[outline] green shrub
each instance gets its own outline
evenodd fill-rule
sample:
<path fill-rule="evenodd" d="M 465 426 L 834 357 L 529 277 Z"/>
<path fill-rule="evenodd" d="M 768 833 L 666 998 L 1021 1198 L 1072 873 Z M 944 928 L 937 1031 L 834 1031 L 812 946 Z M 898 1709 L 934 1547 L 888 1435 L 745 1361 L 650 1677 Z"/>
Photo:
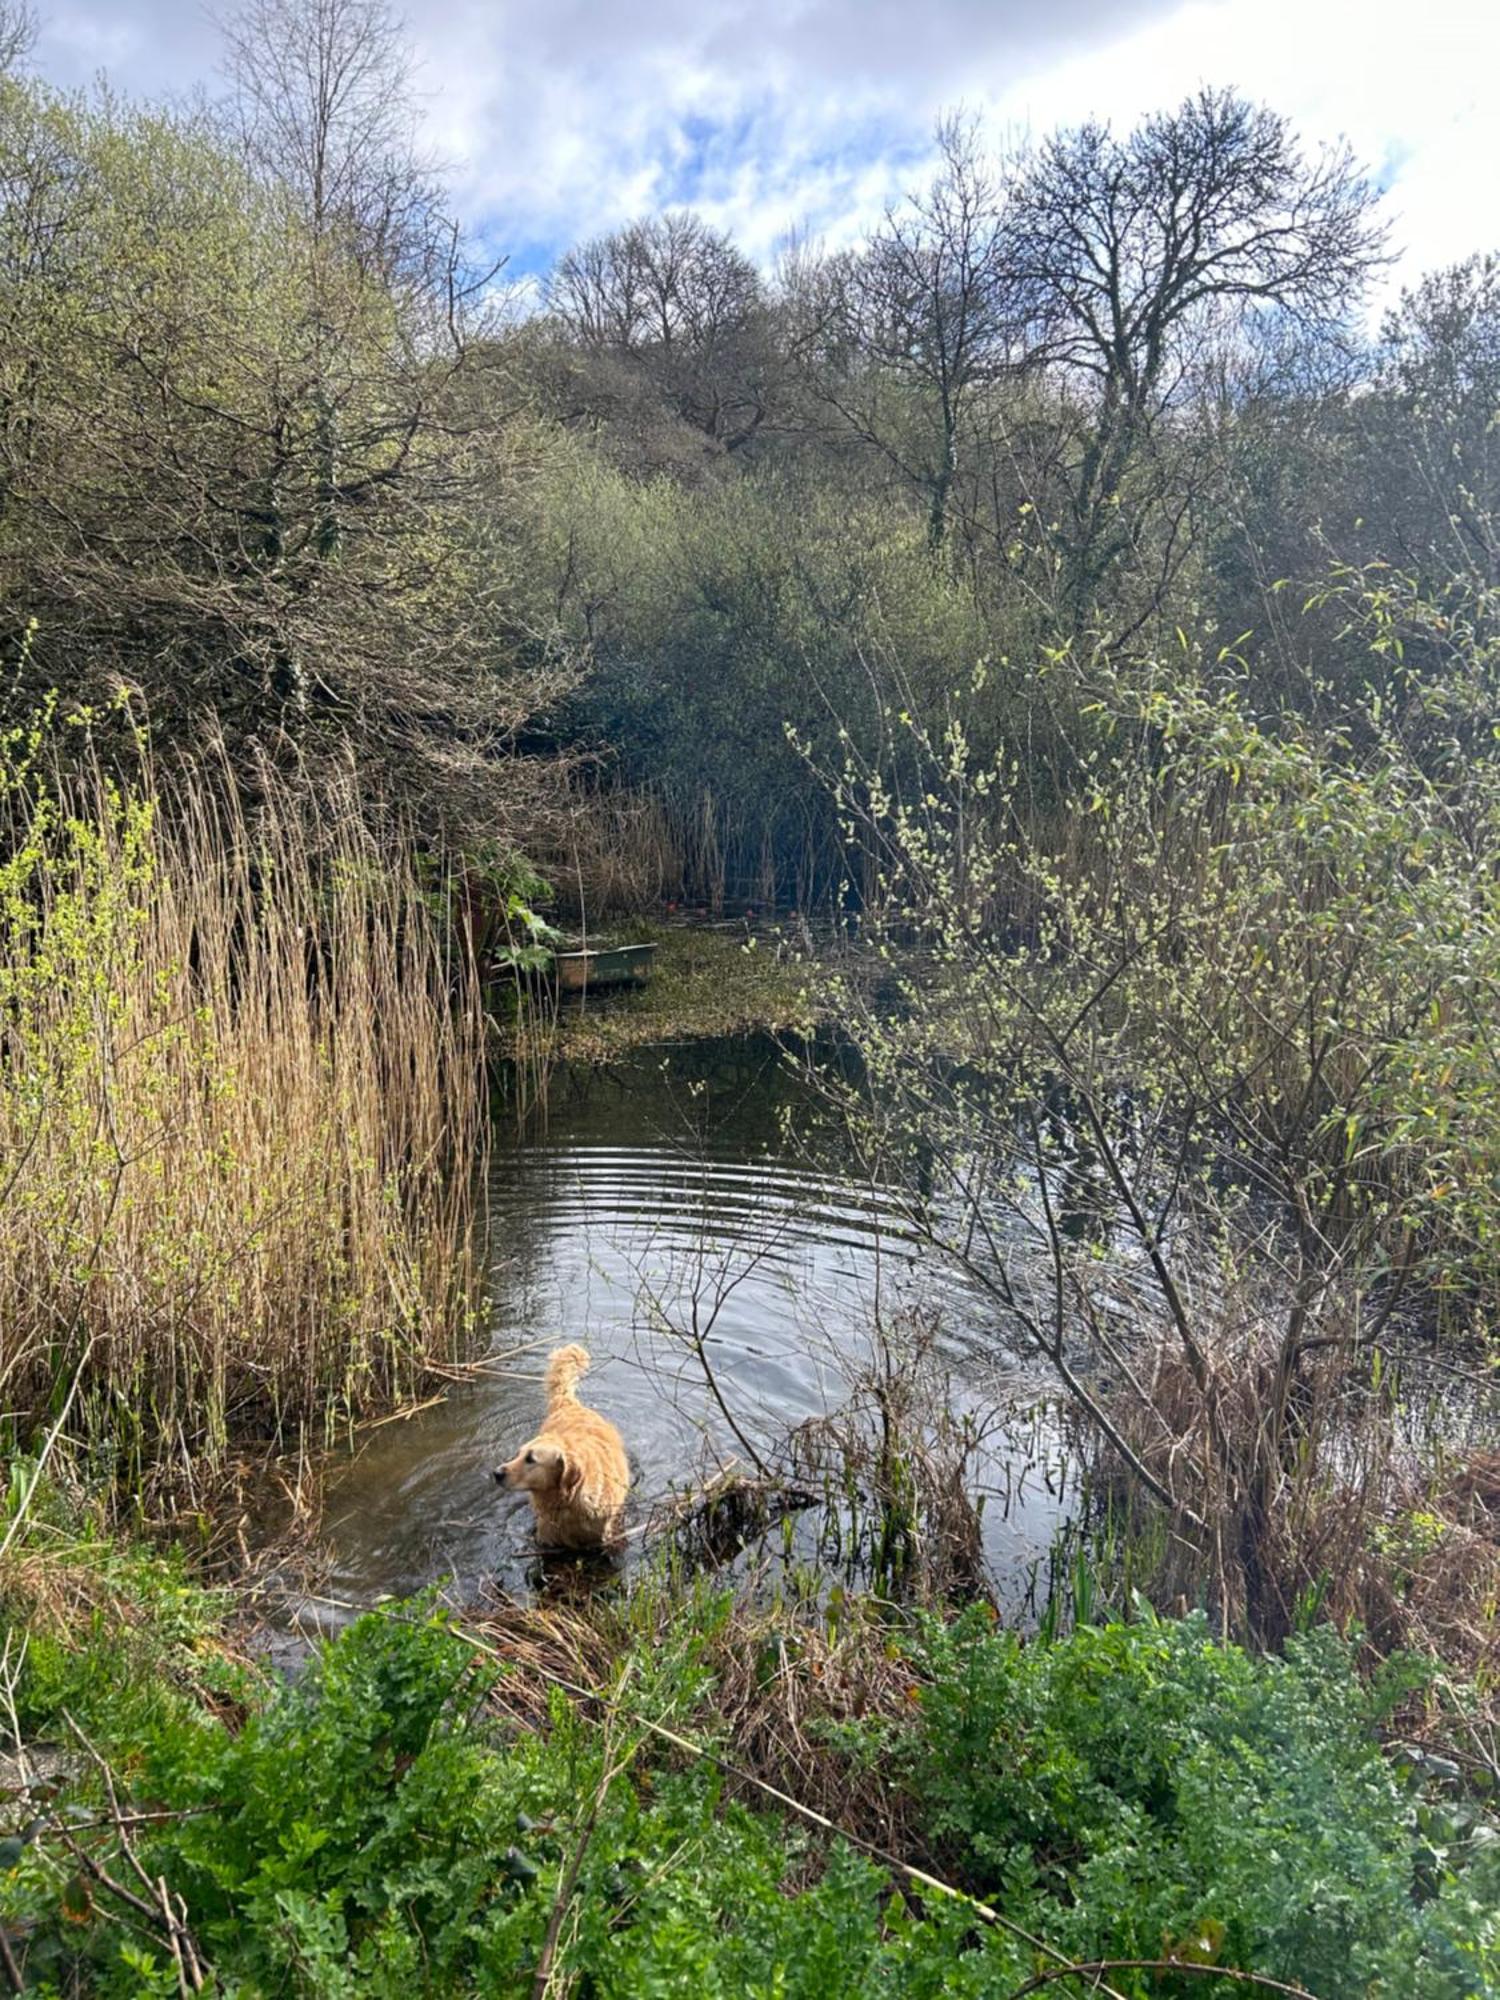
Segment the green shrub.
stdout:
<path fill-rule="evenodd" d="M 608 1712 L 554 1696 L 545 1730 L 503 1723 L 488 1695 L 499 1670 L 449 1621 L 419 1603 L 362 1619 L 320 1652 L 299 1684 L 272 1686 L 229 1717 L 159 1671 L 159 1698 L 146 1700 L 139 1656 L 113 1697 L 105 1681 L 121 1656 L 86 1634 L 69 1676 L 50 1654 L 26 1665 L 23 1712 L 41 1728 L 47 1701 L 78 1702 L 129 1803 L 162 1815 L 130 1836 L 143 1868 L 170 1883 L 222 1996 L 527 1996 L 560 1901 L 554 1967 L 575 1992 L 616 2000 L 658 1995 L 856 1996 L 1009 1995 L 1048 1962 L 1011 1930 L 988 1925 L 965 1895 L 918 1897 L 904 1879 L 801 1823 L 729 1798 L 715 1762 L 665 1747 L 653 1721 L 708 1742 L 723 1716 L 711 1664 L 736 1629 L 701 1598 L 664 1619 L 632 1617 Z M 975 1615 L 920 1631 L 899 1669 L 921 1684 L 909 1721 L 880 1731 L 856 1718 L 842 1726 L 847 1754 L 880 1757 L 917 1810 L 929 1861 L 1056 1950 L 1081 1957 L 1187 1955 L 1303 1983 L 1322 2000 L 1465 2000 L 1495 1991 L 1500 1959 L 1500 1866 L 1458 1807 L 1426 1799 L 1377 1745 L 1380 1694 L 1361 1687 L 1344 1646 L 1323 1633 L 1266 1662 L 1214 1643 L 1201 1621 L 1081 1630 L 1054 1645 L 1023 1645 Z M 59 1827 L 96 1821 L 83 1840 L 117 1882 L 129 1876 L 89 1766 L 82 1766 L 44 1828 L 0 1859 L 0 1915 L 21 1944 L 38 1994 L 176 1992 L 168 1944 L 79 1870 Z M 1139 2000 L 1190 1990 L 1179 1976 L 1121 1972 L 1114 1985 Z"/>
<path fill-rule="evenodd" d="M 225 1995 L 528 1994 L 582 1808 L 598 1792 L 610 1752 L 601 1731 L 557 1699 L 549 1733 L 502 1739 L 479 1718 L 484 1683 L 462 1638 L 438 1617 L 365 1618 L 325 1650 L 302 1684 L 282 1689 L 236 1733 L 175 1712 L 127 1710 L 137 1742 L 105 1741 L 141 1796 L 184 1816 L 139 1847 L 149 1871 L 170 1881 Z M 598 1995 L 825 1994 L 978 1992 L 983 1952 L 955 1986 L 953 1962 L 968 1924 L 959 1905 L 921 1921 L 902 1910 L 881 1918 L 890 1893 L 883 1871 L 836 1848 L 815 1884 L 789 1897 L 783 1881 L 808 1859 L 802 1838 L 723 1800 L 711 1765 L 643 1770 L 609 1782 L 580 1869 L 562 1945 L 568 1969 Z M 115 1996 L 167 1989 L 168 1951 L 103 1913 L 91 1894 L 65 1918 L 70 1866 L 42 1837 L 0 1886 L 0 1914 L 38 1927 L 31 1948 L 40 1992 L 82 1989 Z"/>
<path fill-rule="evenodd" d="M 1203 1619 L 1077 1630 L 1065 1643 L 1028 1646 L 973 1614 L 948 1627 L 928 1627 L 918 1656 L 925 1680 L 919 1729 L 901 1748 L 901 1763 L 946 1863 L 976 1892 L 993 1897 L 1078 1958 L 1147 1956 L 1197 1940 L 1212 1959 L 1305 1984 L 1323 2000 L 1369 1995 L 1442 1996 L 1486 1992 L 1500 1972 L 1500 1841 L 1465 1844 L 1462 1812 L 1449 1817 L 1422 1801 L 1378 1745 L 1382 1692 L 1358 1680 L 1347 1647 L 1327 1628 L 1291 1644 L 1284 1657 L 1256 1657 L 1213 1640 Z"/>

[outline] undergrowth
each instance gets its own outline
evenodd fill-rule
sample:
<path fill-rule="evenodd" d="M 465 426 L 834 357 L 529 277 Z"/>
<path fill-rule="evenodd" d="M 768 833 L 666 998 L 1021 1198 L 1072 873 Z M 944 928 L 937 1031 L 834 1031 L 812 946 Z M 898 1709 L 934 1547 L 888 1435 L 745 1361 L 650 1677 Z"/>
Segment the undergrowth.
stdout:
<path fill-rule="evenodd" d="M 1114 1992 L 1133 2000 L 1214 1990 L 1202 1967 L 1252 1970 L 1328 2000 L 1461 2000 L 1500 1991 L 1500 1843 L 1485 1794 L 1421 1777 L 1381 1743 L 1382 1719 L 1420 1673 L 1397 1665 L 1373 1684 L 1359 1679 L 1345 1641 L 1323 1629 L 1264 1659 L 1216 1642 L 1200 1619 L 1111 1625 L 1024 1644 L 982 1610 L 892 1625 L 874 1606 L 842 1606 L 843 1633 L 750 1615 L 704 1588 L 669 1598 L 653 1585 L 582 1613 L 502 1616 L 469 1630 L 431 1601 L 381 1608 L 321 1649 L 295 1685 L 260 1677 L 235 1661 L 219 1633 L 219 1609 L 163 1557 L 105 1552 L 42 1513 L 3 1576 L 9 1715 L 24 1761 L 8 1773 L 0 1899 L 10 1969 L 32 1993 L 283 1995 L 584 1995 L 1012 1995 L 1046 1972 L 1057 1993 Z M 755 1707 L 786 1704 L 790 1682 L 802 1704 L 801 1738 L 825 1768 L 847 1774 L 841 1833 L 774 1796 L 753 1767 Z M 46 1609 L 69 1595 L 57 1573 L 82 1569 L 95 1609 L 65 1634 Z M 1095 1975 L 1061 1975 L 1064 1965 L 1151 1960 Z M 864 1678 L 836 1665 L 855 1634 Z"/>

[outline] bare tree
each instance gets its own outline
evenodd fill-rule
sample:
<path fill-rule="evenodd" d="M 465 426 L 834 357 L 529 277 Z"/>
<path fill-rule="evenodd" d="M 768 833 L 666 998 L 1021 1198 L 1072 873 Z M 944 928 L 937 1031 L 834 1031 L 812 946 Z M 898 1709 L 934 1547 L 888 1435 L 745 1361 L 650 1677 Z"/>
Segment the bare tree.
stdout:
<path fill-rule="evenodd" d="M 1149 119 L 1122 141 L 1096 123 L 1057 135 L 1019 173 L 1009 205 L 1003 254 L 1026 298 L 1033 351 L 1093 392 L 1092 421 L 1072 477 L 1066 553 L 1075 604 L 1084 605 L 1130 541 L 1129 514 L 1120 505 L 1126 473 L 1161 419 L 1191 388 L 1195 364 L 1210 337 L 1229 339 L 1254 315 L 1280 315 L 1316 341 L 1344 329 L 1383 253 L 1383 231 L 1373 220 L 1374 191 L 1344 148 L 1305 159 L 1284 119 L 1230 91 L 1204 90 L 1171 113 Z"/>
<path fill-rule="evenodd" d="M 22 0 L 0 0 L 0 75 L 7 74 L 18 66 L 34 45 L 38 30 L 37 18 L 33 9 Z"/>
<path fill-rule="evenodd" d="M 211 723 L 248 780 L 266 758 L 318 774 L 355 749 L 374 790 L 400 787 L 430 818 L 465 816 L 492 838 L 501 818 L 497 787 L 516 781 L 497 746 L 530 704 L 509 697 L 522 680 L 497 565 L 477 565 L 482 495 L 499 494 L 508 476 L 499 415 L 475 383 L 487 357 L 441 295 L 413 276 L 388 279 L 340 228 L 316 237 L 299 195 L 247 167 L 209 118 L 70 99 L 18 80 L 0 87 L 0 641 L 10 715 L 55 685 L 102 707 L 121 682 L 143 691 L 157 742 L 195 743 Z"/>
<path fill-rule="evenodd" d="M 938 128 L 939 167 L 929 188 L 891 209 L 864 254 L 843 266 L 843 365 L 823 372 L 823 392 L 859 436 L 875 447 L 925 497 L 933 545 L 945 540 L 966 424 L 977 393 L 1015 366 L 1020 325 L 1005 228 L 1003 184 L 983 156 L 976 126 L 950 118 Z M 914 431 L 909 419 L 914 401 L 925 416 Z"/>
<path fill-rule="evenodd" d="M 766 291 L 753 264 L 721 233 L 690 212 L 678 211 L 640 221 L 569 251 L 560 261 L 548 286 L 548 304 L 574 341 L 589 352 L 641 370 L 684 419 L 730 453 L 749 443 L 766 421 L 778 366 Z"/>
<path fill-rule="evenodd" d="M 225 71 L 232 89 L 232 114 L 247 156 L 262 175 L 296 197 L 315 244 L 337 236 L 342 250 L 352 250 L 383 278 L 439 275 L 453 244 L 431 163 L 417 151 L 411 53 L 405 24 L 385 0 L 246 0 L 239 12 L 220 23 L 226 41 Z"/>

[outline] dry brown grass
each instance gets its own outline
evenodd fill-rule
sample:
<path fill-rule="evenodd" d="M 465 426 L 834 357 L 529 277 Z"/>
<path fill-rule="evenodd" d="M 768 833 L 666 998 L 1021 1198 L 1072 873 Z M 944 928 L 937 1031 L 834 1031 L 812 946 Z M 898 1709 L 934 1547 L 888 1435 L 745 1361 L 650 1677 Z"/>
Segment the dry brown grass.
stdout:
<path fill-rule="evenodd" d="M 1179 1609 L 1208 1594 L 1220 1607 L 1227 1630 L 1244 1622 L 1247 1561 L 1257 1564 L 1263 1596 L 1274 1612 L 1272 1639 L 1312 1612 L 1361 1635 L 1372 1662 L 1405 1651 L 1442 1663 L 1472 1688 L 1500 1724 L 1500 1454 L 1473 1452 L 1451 1459 L 1436 1441 L 1423 1446 L 1404 1417 L 1401 1371 L 1389 1366 L 1375 1378 L 1368 1356 L 1339 1343 L 1322 1350 L 1299 1372 L 1291 1419 L 1278 1438 L 1266 1420 L 1277 1363 L 1275 1339 L 1252 1329 L 1233 1341 L 1224 1335 L 1207 1348 L 1213 1372 L 1207 1399 L 1181 1354 L 1165 1348 L 1145 1376 L 1150 1408 L 1122 1399 L 1118 1412 L 1127 1435 L 1142 1457 L 1218 1527 L 1213 1540 L 1197 1547 L 1181 1534 L 1169 1537 L 1147 1595 L 1164 1608 Z M 1226 1449 L 1209 1450 L 1206 1414 L 1211 1397 Z M 1129 1522 L 1143 1503 L 1122 1480 L 1117 1490 Z"/>
<path fill-rule="evenodd" d="M 681 843 L 660 801 L 651 792 L 612 784 L 587 789 L 575 783 L 567 818 L 550 845 L 537 847 L 536 858 L 552 882 L 564 913 L 590 924 L 611 915 L 634 914 L 656 906 L 677 892 L 685 870 Z"/>
<path fill-rule="evenodd" d="M 690 798 L 668 796 L 651 786 L 599 781 L 598 770 L 582 763 L 573 770 L 565 814 L 544 808 L 528 838 L 528 850 L 556 889 L 560 907 L 569 920 L 600 921 L 674 904 L 712 916 L 753 909 L 826 913 L 839 903 L 839 885 L 849 873 L 861 873 L 860 856 L 846 850 L 836 827 L 819 813 L 804 813 L 801 827 L 789 825 L 783 800 L 762 811 L 733 809 L 707 789 Z"/>
<path fill-rule="evenodd" d="M 850 1597 L 837 1624 L 737 1600 L 724 1616 L 705 1618 L 698 1635 L 698 1657 L 713 1690 L 698 1713 L 673 1715 L 674 1726 L 712 1751 L 727 1776 L 729 1792 L 758 1805 L 770 1786 L 855 1834 L 904 1855 L 923 1847 L 887 1768 L 876 1758 L 862 1764 L 837 1737 L 837 1725 L 855 1720 L 896 1724 L 909 1719 L 916 1696 L 910 1665 L 890 1647 L 877 1605 Z M 490 1694 L 495 1711 L 523 1731 L 545 1728 L 556 1689 L 587 1709 L 608 1699 L 617 1663 L 632 1644 L 660 1648 L 681 1638 L 680 1605 L 665 1591 L 633 1593 L 628 1605 L 597 1596 L 573 1606 L 500 1603 L 464 1621 L 503 1669 Z"/>
<path fill-rule="evenodd" d="M 317 812 L 268 783 L 253 819 L 231 788 L 184 781 L 172 791 L 123 796 L 98 777 L 62 797 L 13 793 L 9 861 L 0 875 L 0 1196 L 0 1401 L 34 1437 L 66 1406 L 68 1427 L 116 1478 L 194 1484 L 226 1463 L 235 1441 L 327 1437 L 356 1414 L 414 1393 L 430 1360 L 456 1356 L 469 1336 L 478 1295 L 477 1173 L 486 1143 L 482 1019 L 472 982 L 449 965 L 411 873 L 368 840 L 347 800 L 327 796 Z"/>

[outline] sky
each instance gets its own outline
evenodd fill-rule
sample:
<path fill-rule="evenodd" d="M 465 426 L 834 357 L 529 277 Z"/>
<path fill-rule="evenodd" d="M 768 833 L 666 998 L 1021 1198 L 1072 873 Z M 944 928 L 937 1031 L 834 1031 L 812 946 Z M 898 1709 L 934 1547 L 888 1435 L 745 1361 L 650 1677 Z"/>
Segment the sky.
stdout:
<path fill-rule="evenodd" d="M 956 108 L 982 116 L 1000 140 L 1013 141 L 1097 117 L 1124 129 L 1145 113 L 1170 107 L 1202 84 L 1231 84 L 1288 116 L 1309 147 L 1346 140 L 1384 189 L 1397 261 L 1381 294 L 1478 250 L 1500 249 L 1500 125 L 1491 94 L 1500 65 L 1500 7 L 1491 0 L 1033 0 L 424 0 L 408 3 L 425 145 L 446 163 L 456 209 L 477 241 L 521 275 L 544 269 L 561 248 L 654 208 L 692 204 L 765 263 L 792 231 L 834 247 L 857 239 L 924 174 L 937 115 Z M 219 35 L 200 0 L 38 0 L 44 24 L 33 62 L 51 81 L 79 87 L 103 72 L 117 89 L 146 97 L 218 89 Z"/>

